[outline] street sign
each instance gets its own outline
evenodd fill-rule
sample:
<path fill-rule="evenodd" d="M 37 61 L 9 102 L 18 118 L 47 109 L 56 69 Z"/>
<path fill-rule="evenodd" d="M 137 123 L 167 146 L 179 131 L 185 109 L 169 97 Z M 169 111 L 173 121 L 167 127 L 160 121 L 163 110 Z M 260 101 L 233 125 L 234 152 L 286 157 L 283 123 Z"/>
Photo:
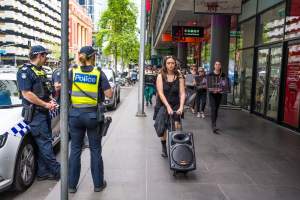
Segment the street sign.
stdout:
<path fill-rule="evenodd" d="M 241 36 L 241 32 L 239 31 L 230 31 L 230 37 L 240 37 Z"/>
<path fill-rule="evenodd" d="M 172 34 L 173 38 L 191 37 L 203 37 L 204 35 L 204 29 L 203 27 L 187 26 L 173 26 L 172 29 Z"/>
<path fill-rule="evenodd" d="M 6 55 L 7 52 L 5 51 L 7 50 L 1 49 L 0 50 L 0 55 Z"/>

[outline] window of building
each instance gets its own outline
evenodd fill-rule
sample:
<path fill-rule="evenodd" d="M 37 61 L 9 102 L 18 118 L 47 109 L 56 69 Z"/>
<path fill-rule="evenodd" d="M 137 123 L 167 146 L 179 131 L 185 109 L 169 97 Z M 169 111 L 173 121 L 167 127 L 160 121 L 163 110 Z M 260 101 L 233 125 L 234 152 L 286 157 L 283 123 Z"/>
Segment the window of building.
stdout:
<path fill-rule="evenodd" d="M 286 18 L 286 23 L 285 38 L 288 39 L 298 37 L 300 37 L 300 1 L 298 0 L 291 0 L 290 9 L 288 16 Z"/>
<path fill-rule="evenodd" d="M 244 48 L 249 47 L 254 45 L 255 39 L 255 18 L 253 18 L 245 22 L 240 25 L 240 33 L 241 37 L 240 37 L 238 42 L 239 48 Z"/>
<path fill-rule="evenodd" d="M 285 4 L 282 4 L 264 13 L 260 16 L 259 31 L 259 44 L 263 44 L 273 42 L 279 41 L 283 39 L 284 25 L 285 8 Z"/>
<path fill-rule="evenodd" d="M 255 15 L 256 13 L 257 4 L 257 0 L 250 0 L 242 4 L 242 12 L 240 16 L 239 17 L 239 21 L 241 21 L 251 17 Z"/>
<path fill-rule="evenodd" d="M 240 105 L 245 109 L 250 110 L 251 100 L 252 77 L 253 60 L 254 54 L 254 49 L 252 48 L 250 49 L 242 50 L 237 52 L 236 57 L 236 68 L 234 76 L 235 81 L 233 85 L 234 100 L 235 104 Z"/>
<path fill-rule="evenodd" d="M 258 12 L 260 12 L 271 7 L 272 6 L 277 4 L 278 3 L 282 2 L 284 0 L 258 0 Z"/>

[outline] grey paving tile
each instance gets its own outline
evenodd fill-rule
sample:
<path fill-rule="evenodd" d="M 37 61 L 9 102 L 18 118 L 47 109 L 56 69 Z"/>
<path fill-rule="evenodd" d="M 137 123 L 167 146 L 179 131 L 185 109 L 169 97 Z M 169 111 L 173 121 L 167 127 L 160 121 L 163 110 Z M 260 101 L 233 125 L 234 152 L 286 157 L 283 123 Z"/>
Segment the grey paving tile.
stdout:
<path fill-rule="evenodd" d="M 295 188 L 283 187 L 264 187 L 252 185 L 220 185 L 221 189 L 230 200 L 298 200 L 300 196 L 300 192 L 299 190 Z"/>
<path fill-rule="evenodd" d="M 249 175 L 254 182 L 259 185 L 266 186 L 277 186 L 292 187 L 296 187 L 300 188 L 300 176 L 298 175 L 283 174 L 279 173 L 275 173 L 269 172 L 270 173 L 264 172 L 265 173 L 252 172 L 248 172 L 245 174 Z"/>

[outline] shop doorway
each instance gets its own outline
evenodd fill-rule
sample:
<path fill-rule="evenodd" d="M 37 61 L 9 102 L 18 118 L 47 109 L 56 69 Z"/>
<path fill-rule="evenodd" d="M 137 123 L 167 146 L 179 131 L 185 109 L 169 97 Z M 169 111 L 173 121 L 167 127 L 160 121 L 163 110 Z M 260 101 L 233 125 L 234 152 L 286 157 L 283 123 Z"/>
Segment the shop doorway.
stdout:
<path fill-rule="evenodd" d="M 255 91 L 255 99 L 254 112 L 258 113 L 266 117 L 274 120 L 278 120 L 278 113 L 279 95 L 281 74 L 282 58 L 282 46 L 273 46 L 271 47 L 258 49 L 257 64 L 256 76 Z"/>

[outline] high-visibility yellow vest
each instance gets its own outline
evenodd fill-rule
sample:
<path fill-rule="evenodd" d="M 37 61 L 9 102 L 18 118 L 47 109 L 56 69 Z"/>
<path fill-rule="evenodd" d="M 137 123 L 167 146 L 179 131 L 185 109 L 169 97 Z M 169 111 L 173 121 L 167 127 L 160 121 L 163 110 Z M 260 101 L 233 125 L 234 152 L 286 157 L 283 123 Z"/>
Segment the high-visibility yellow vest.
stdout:
<path fill-rule="evenodd" d="M 73 106 L 76 107 L 82 108 L 89 107 L 93 107 L 97 105 L 98 97 L 98 88 L 100 77 L 100 70 L 96 67 L 90 72 L 84 72 L 82 71 L 80 66 L 73 68 L 72 88 L 71 99 L 71 101 Z M 85 95 L 81 90 L 80 92 L 80 88 L 82 90 L 86 93 Z M 89 97 L 86 95 L 87 94 L 92 97 L 93 97 L 93 99 Z"/>

